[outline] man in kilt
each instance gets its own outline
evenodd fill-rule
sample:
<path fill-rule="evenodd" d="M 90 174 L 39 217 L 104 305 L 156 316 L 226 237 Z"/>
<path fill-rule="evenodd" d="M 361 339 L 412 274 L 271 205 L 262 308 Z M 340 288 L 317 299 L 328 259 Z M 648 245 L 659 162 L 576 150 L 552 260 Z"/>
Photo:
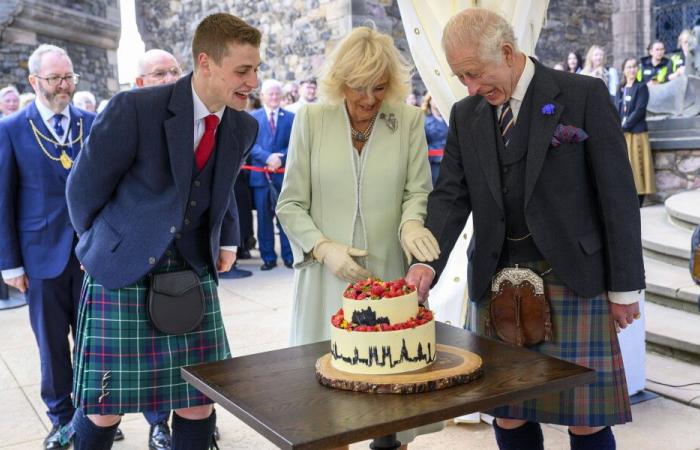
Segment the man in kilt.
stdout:
<path fill-rule="evenodd" d="M 235 16 L 221 13 L 208 16 L 197 26 L 192 43 L 194 72 L 172 84 L 123 92 L 114 97 L 92 127 L 92 134 L 68 180 L 67 193 L 71 221 L 81 237 L 75 251 L 86 272 L 79 307 L 74 386 L 76 450 L 108 450 L 121 416 L 125 413 L 172 410 L 172 449 L 208 449 L 216 423 L 211 400 L 187 384 L 179 374 L 183 366 L 220 360 L 231 357 L 217 297 L 218 272 L 228 272 L 234 261 L 240 232 L 232 186 L 244 158 L 254 143 L 258 123 L 243 111 L 249 94 L 257 85 L 260 32 Z M 150 282 L 158 274 L 187 271 L 196 271 L 205 305 L 201 322 L 191 331 L 175 334 L 156 328 L 146 308 Z"/>
<path fill-rule="evenodd" d="M 414 264 L 409 271 L 408 280 L 418 286 L 419 296 L 425 298 L 431 285 L 444 268 L 449 252 L 472 212 L 475 231 L 468 250 L 471 330 L 492 337 L 488 329 L 492 278 L 497 274 L 512 274 L 514 269 L 528 268 L 543 281 L 543 290 L 551 312 L 551 320 L 542 321 L 548 333 L 530 349 L 592 368 L 597 372 L 597 380 L 589 385 L 496 409 L 494 429 L 500 449 L 543 449 L 541 423 L 568 425 L 572 449 L 614 449 L 615 441 L 610 426 L 632 421 L 616 327 L 624 328 L 639 317 L 638 301 L 644 288 L 639 212 L 632 174 L 618 120 L 604 84 L 598 79 L 551 70 L 519 51 L 510 24 L 495 13 L 476 8 L 463 11 L 447 23 L 442 42 L 450 68 L 471 94 L 452 107 L 446 148 L 435 190 L 430 194 L 426 224 L 444 250 L 440 259 L 428 265 Z"/>

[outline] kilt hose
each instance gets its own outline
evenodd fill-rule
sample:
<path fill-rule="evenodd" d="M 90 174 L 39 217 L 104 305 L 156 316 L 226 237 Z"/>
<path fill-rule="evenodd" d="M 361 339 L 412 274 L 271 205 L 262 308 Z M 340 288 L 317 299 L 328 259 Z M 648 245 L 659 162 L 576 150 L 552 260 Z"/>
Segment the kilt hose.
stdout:
<path fill-rule="evenodd" d="M 206 305 L 203 321 L 196 330 L 182 335 L 166 335 L 155 329 L 149 321 L 146 308 L 149 277 L 145 276 L 134 284 L 115 290 L 106 289 L 87 274 L 84 279 L 78 315 L 74 377 L 74 404 L 86 414 L 119 414 L 148 411 L 166 411 L 213 403 L 210 399 L 184 381 L 180 374 L 180 367 L 231 358 L 220 310 L 217 288 L 212 275 L 208 272 L 200 276 Z M 170 272 L 189 268 L 182 257 L 170 249 L 153 273 Z"/>
<path fill-rule="evenodd" d="M 632 420 L 622 357 L 606 294 L 589 298 L 580 297 L 564 285 L 552 271 L 544 276 L 545 294 L 550 304 L 554 340 L 528 348 L 535 351 L 593 369 L 598 373 L 596 382 L 558 393 L 499 408 L 488 412 L 495 417 L 521 419 L 534 422 L 576 426 L 598 427 L 626 423 Z M 488 315 L 488 298 L 472 303 L 471 330 L 482 336 L 496 338 L 485 334 L 485 322 Z M 519 266 L 533 269 L 539 275 L 550 266 L 544 262 L 519 264 Z M 524 374 L 529 368 L 522 367 Z"/>

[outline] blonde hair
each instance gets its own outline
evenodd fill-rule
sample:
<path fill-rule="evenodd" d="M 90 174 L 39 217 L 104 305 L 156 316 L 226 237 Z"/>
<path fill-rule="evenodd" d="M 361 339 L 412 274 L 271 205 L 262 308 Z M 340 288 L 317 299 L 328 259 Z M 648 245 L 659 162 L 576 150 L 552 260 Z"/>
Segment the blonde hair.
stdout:
<path fill-rule="evenodd" d="M 677 42 L 677 48 L 682 50 L 682 44 L 683 40 L 687 40 L 689 44 L 691 43 L 694 36 L 691 30 L 687 29 L 683 29 L 685 30 L 682 30 L 678 37 Z"/>
<path fill-rule="evenodd" d="M 586 74 L 591 74 L 594 70 L 592 61 L 593 57 L 593 53 L 598 50 L 603 51 L 603 60 L 600 67 L 605 68 L 605 50 L 600 46 L 596 45 L 592 45 L 589 49 L 586 54 L 583 70 Z"/>
<path fill-rule="evenodd" d="M 421 110 L 423 111 L 425 115 L 427 115 L 431 114 L 431 108 L 430 104 L 432 97 L 430 93 L 426 93 L 423 97 L 422 102 L 420 106 Z"/>
<path fill-rule="evenodd" d="M 394 45 L 391 37 L 367 27 L 358 27 L 343 39 L 331 53 L 325 64 L 320 78 L 319 95 L 324 101 L 334 104 L 340 103 L 344 100 L 343 87 L 367 90 L 368 95 L 372 95 L 372 90 L 380 81 L 383 76 L 388 76 L 388 81 L 385 99 L 390 102 L 403 102 L 410 90 L 410 69 L 405 59 Z"/>
<path fill-rule="evenodd" d="M 512 26 L 500 15 L 483 8 L 468 8 L 453 16 L 447 23 L 443 31 L 442 40 L 442 47 L 445 52 L 462 48 L 476 47 L 478 59 L 500 62 L 502 58 L 501 47 L 505 44 L 510 44 L 515 52 L 519 51 Z"/>

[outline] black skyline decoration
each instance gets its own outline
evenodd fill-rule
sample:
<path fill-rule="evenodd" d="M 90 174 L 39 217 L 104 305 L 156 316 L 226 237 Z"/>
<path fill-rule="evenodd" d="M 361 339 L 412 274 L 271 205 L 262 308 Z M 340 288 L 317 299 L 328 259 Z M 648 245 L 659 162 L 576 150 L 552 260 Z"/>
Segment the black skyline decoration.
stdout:
<path fill-rule="evenodd" d="M 360 325 L 365 325 L 374 326 L 382 323 L 386 324 L 390 324 L 389 318 L 385 317 L 376 317 L 376 313 L 370 308 L 372 307 L 367 307 L 367 309 L 353 311 L 352 318 L 351 322 Z"/>
<path fill-rule="evenodd" d="M 358 349 L 355 347 L 353 357 L 338 354 L 337 343 L 332 344 L 331 354 L 334 359 L 340 359 L 346 363 L 354 366 L 360 364 L 370 367 L 374 365 L 381 367 L 385 367 L 388 363 L 391 369 L 404 362 L 415 362 L 424 361 L 428 363 L 435 361 L 435 353 L 432 349 L 430 343 L 427 344 L 427 354 L 423 352 L 422 343 L 418 344 L 416 357 L 411 357 L 406 346 L 405 339 L 402 339 L 402 345 L 399 359 L 396 360 L 392 357 L 391 346 L 381 346 L 381 357 L 377 346 L 371 346 L 368 348 L 369 352 L 369 358 L 360 358 Z"/>

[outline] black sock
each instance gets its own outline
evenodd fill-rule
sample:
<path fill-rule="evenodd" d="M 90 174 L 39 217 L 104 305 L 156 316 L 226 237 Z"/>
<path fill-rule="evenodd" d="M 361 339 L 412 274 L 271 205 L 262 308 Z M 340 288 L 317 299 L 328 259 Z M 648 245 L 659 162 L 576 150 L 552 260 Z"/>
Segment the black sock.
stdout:
<path fill-rule="evenodd" d="M 543 437 L 541 428 L 539 423 L 531 422 L 527 422 L 522 426 L 512 429 L 505 429 L 498 426 L 495 419 L 493 425 L 498 446 L 500 450 L 543 450 Z"/>
<path fill-rule="evenodd" d="M 569 431 L 571 450 L 616 450 L 616 442 L 610 426 L 608 426 L 593 434 L 587 435 L 578 435 L 574 434 Z"/>
<path fill-rule="evenodd" d="M 207 418 L 199 420 L 192 420 L 183 418 L 174 411 L 172 417 L 172 450 L 208 450 L 212 442 L 216 423 L 216 413 L 212 410 L 212 414 Z"/>
<path fill-rule="evenodd" d="M 102 427 L 94 424 L 83 412 L 80 408 L 76 410 L 73 419 L 73 426 L 75 431 L 73 449 L 76 450 L 111 450 L 115 434 L 118 427 L 119 423 L 108 427 Z"/>

